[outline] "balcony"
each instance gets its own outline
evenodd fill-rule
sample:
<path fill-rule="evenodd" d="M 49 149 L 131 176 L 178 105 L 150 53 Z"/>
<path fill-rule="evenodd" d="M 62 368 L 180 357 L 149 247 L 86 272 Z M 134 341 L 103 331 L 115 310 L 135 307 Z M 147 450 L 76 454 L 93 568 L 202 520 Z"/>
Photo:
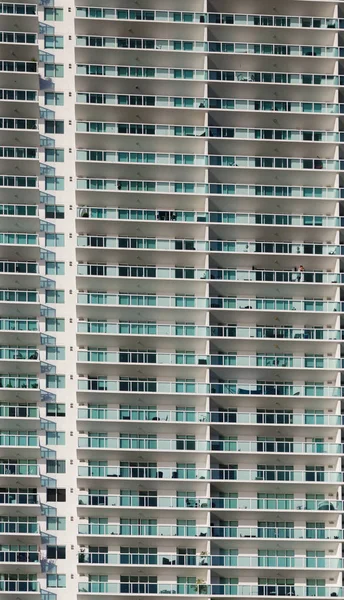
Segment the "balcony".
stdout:
<path fill-rule="evenodd" d="M 79 292 L 78 297 L 78 305 L 94 307 L 97 315 L 100 304 L 103 308 L 125 306 L 149 309 L 149 307 L 158 308 L 171 310 L 176 309 L 209 309 L 217 311 L 223 310 L 228 311 L 243 311 L 248 310 L 274 312 L 278 311 L 289 312 L 298 312 L 331 313 L 344 312 L 344 303 L 332 301 L 305 299 L 261 298 L 219 297 L 201 297 L 156 295 L 109 293 L 85 293 Z"/>
<path fill-rule="evenodd" d="M 302 101 L 237 99 L 218 97 L 220 98 L 210 98 L 186 96 L 174 96 L 121 94 L 77 92 L 76 104 L 82 104 L 101 105 L 102 111 L 105 105 L 134 106 L 136 111 L 138 106 L 149 110 L 149 107 L 167 109 L 175 109 L 184 108 L 201 110 L 209 109 L 213 111 L 257 112 L 281 112 L 307 115 L 334 115 L 338 113 L 344 112 L 344 105 L 339 103 L 323 102 Z"/>
<path fill-rule="evenodd" d="M 152 194 L 175 194 L 205 196 L 219 196 L 254 197 L 269 197 L 270 201 L 274 197 L 280 198 L 285 197 L 296 199 L 324 200 L 329 199 L 339 199 L 342 189 L 333 187 L 268 186 L 262 185 L 254 185 L 234 184 L 181 182 L 163 181 L 157 181 L 101 179 L 77 178 L 77 191 L 108 192 L 138 192 Z"/>
<path fill-rule="evenodd" d="M 198 555 L 191 557 L 192 566 L 197 566 L 197 561 L 200 566 L 232 568 L 261 568 L 266 569 L 271 568 L 292 569 L 308 569 L 331 570 L 335 571 L 343 569 L 343 558 L 327 557 L 319 558 L 315 557 L 297 556 L 275 556 L 241 555 L 237 556 L 225 555 L 211 555 L 207 556 Z M 133 564 L 145 565 L 143 557 L 141 563 L 137 563 L 137 555 L 123 554 L 113 552 L 109 553 L 84 553 L 83 563 L 92 564 L 96 564 L 100 569 L 102 565 L 112 564 L 115 565 L 129 565 L 130 558 L 133 557 Z M 168 553 L 164 555 L 159 553 L 153 556 L 149 554 L 145 555 L 147 561 L 146 565 L 169 566 L 184 566 L 189 557 L 176 554 Z M 82 584 L 88 586 L 87 582 Z"/>
<path fill-rule="evenodd" d="M 306 412 L 266 412 L 246 412 L 222 409 L 217 411 L 175 410 L 148 408 L 143 407 L 139 409 L 121 408 L 117 409 L 105 408 L 78 408 L 78 420 L 86 421 L 85 427 L 91 426 L 90 420 L 97 423 L 109 421 L 114 422 L 128 421 L 135 422 L 162 422 L 162 424 L 171 423 L 185 423 L 189 425 L 210 424 L 228 424 L 232 423 L 238 425 L 269 425 L 281 427 L 288 426 L 288 432 L 291 426 L 304 427 L 344 427 L 344 421 L 342 415 L 326 414 L 314 414 Z M 26 412 L 32 411 L 32 417 L 36 416 L 34 407 L 29 409 L 17 407 L 0 406 L 0 417 L 11 416 L 9 412 L 21 416 L 26 416 Z"/>
<path fill-rule="evenodd" d="M 6 367 L 6 363 L 11 363 L 7 366 L 16 371 L 27 371 L 28 368 L 38 374 L 40 364 L 39 351 L 34 347 L 26 347 L 20 346 L 8 347 L 0 346 L 0 364 L 2 364 L 4 369 Z M 30 365 L 26 364 L 30 360 Z M 17 378 L 20 382 L 20 377 Z"/>
<path fill-rule="evenodd" d="M 86 392 L 133 393 L 160 394 L 164 396 L 168 394 L 191 394 L 204 396 L 231 395 L 260 396 L 269 396 L 304 397 L 313 398 L 322 397 L 339 398 L 342 394 L 342 388 L 340 387 L 319 384 L 301 385 L 292 385 L 279 382 L 256 383 L 256 384 L 246 382 L 238 383 L 215 382 L 211 383 L 195 382 L 151 381 L 143 379 L 108 379 L 104 377 L 91 377 L 87 379 L 78 379 L 78 392 Z"/>
<path fill-rule="evenodd" d="M 30 594 L 30 597 L 35 596 L 40 596 L 40 586 L 39 582 L 34 580 L 21 578 L 16 579 L 12 576 L 9 576 L 9 580 L 4 578 L 0 579 L 0 591 L 5 594 L 9 593 L 10 594 L 14 593 L 18 594 Z"/>
<path fill-rule="evenodd" d="M 135 467 L 105 466 L 96 467 L 84 465 L 78 465 L 78 479 L 93 480 L 113 478 L 128 480 L 134 479 L 146 481 L 146 479 L 183 480 L 187 481 L 191 480 L 195 483 L 207 481 L 216 481 L 218 486 L 221 481 L 231 481 L 234 487 L 236 482 L 240 484 L 243 482 L 254 483 L 259 487 L 266 484 L 277 481 L 282 484 L 300 484 L 308 486 L 331 484 L 337 487 L 343 482 L 343 473 L 334 471 L 299 470 L 267 469 L 238 469 L 214 468 L 210 469 L 200 468 L 152 467 Z"/>
<path fill-rule="evenodd" d="M 128 496 L 104 493 L 100 495 L 92 494 L 82 494 L 78 496 L 78 506 L 87 508 L 87 514 L 90 514 L 89 507 L 95 508 L 95 515 L 99 514 L 103 508 L 131 508 L 162 509 L 184 510 L 191 509 L 199 511 L 215 509 L 223 511 L 238 512 L 242 518 L 242 511 L 257 513 L 258 519 L 261 512 L 268 513 L 279 511 L 289 512 L 308 511 L 314 512 L 343 511 L 344 502 L 331 499 L 317 500 L 305 500 L 305 498 L 286 499 L 260 498 L 249 498 L 203 497 L 197 496 L 193 498 L 159 495 L 155 496 L 133 495 Z"/>
<path fill-rule="evenodd" d="M 205 13 L 189 11 L 150 10 L 142 10 L 138 9 L 132 10 L 122 8 L 118 9 L 104 7 L 88 7 L 82 6 L 76 8 L 76 18 L 105 19 L 131 21 L 142 21 L 146 24 L 152 21 L 156 22 L 160 22 L 164 24 L 171 23 L 177 26 L 182 23 L 189 25 L 195 24 L 226 25 L 233 25 L 241 27 L 264 27 L 316 29 L 316 34 L 319 35 L 319 29 L 342 29 L 344 25 L 343 19 L 330 18 L 326 17 L 269 15 L 259 15 L 209 12 Z"/>
<path fill-rule="evenodd" d="M 17 431 L 0 431 L 0 456 L 5 457 L 12 457 L 14 452 L 20 456 L 22 453 L 28 458 L 39 457 L 40 453 L 40 447 L 38 433 L 34 431 L 15 432 Z"/>
<path fill-rule="evenodd" d="M 121 450 L 125 452 L 134 450 L 141 452 L 156 450 L 168 453 L 207 453 L 215 455 L 224 453 L 232 455 L 240 453 L 245 454 L 294 454 L 305 455 L 310 454 L 339 455 L 343 454 L 343 445 L 339 443 L 313 442 L 275 441 L 251 441 L 239 440 L 227 441 L 219 439 L 213 440 L 194 440 L 135 437 L 135 434 L 121 437 L 107 437 L 107 434 L 95 433 L 91 436 L 78 437 L 78 449 L 87 451 L 88 449 L 97 450 Z M 30 436 L 33 440 L 31 444 L 25 435 L 19 436 L 12 435 L 14 443 L 10 444 L 11 436 L 0 434 L 0 446 L 18 446 L 23 445 L 35 447 L 34 436 Z M 19 443 L 22 438 L 22 444 Z"/>
<path fill-rule="evenodd" d="M 33 459 L 29 461 L 23 460 L 2 459 L 0 462 L 0 475 L 5 485 L 13 486 L 13 484 L 21 480 L 25 486 L 37 486 L 39 484 L 40 476 L 39 467 Z M 11 454 L 16 452 L 14 449 Z"/>

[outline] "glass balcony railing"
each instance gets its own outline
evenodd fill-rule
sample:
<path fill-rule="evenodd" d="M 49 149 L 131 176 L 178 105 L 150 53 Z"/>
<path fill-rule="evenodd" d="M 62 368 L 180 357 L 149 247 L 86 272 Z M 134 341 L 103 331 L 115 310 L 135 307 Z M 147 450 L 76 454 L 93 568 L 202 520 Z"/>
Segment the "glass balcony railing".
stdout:
<path fill-rule="evenodd" d="M 344 112 L 344 105 L 339 103 L 273 100 L 260 100 L 229 98 L 212 98 L 180 96 L 166 96 L 123 94 L 77 92 L 76 98 L 78 104 L 92 104 L 109 105 L 155 107 L 167 109 L 168 108 L 207 109 L 213 110 L 240 111 L 284 112 L 291 113 L 322 114 L 335 114 Z"/>
<path fill-rule="evenodd" d="M 23 216 L 27 217 L 38 216 L 38 211 L 36 205 L 28 205 L 6 204 L 0 204 L 0 216 Z"/>
<path fill-rule="evenodd" d="M 35 419 L 39 418 L 39 411 L 38 407 L 34 405 L 16 404 L 0 404 L 0 417 L 5 418 L 24 418 Z"/>
<path fill-rule="evenodd" d="M 6 261 L 0 261 L 0 273 L 5 273 L 28 274 L 38 274 L 38 270 L 39 266 L 38 263 L 32 262 L 26 262 L 20 261 L 22 262 Z"/>
<path fill-rule="evenodd" d="M 162 181 L 125 180 L 77 178 L 77 190 L 106 191 L 112 192 L 117 191 L 127 192 L 160 193 L 208 195 L 216 195 L 254 197 L 287 197 L 311 199 L 334 199 L 339 198 L 343 193 L 342 188 L 328 187 L 277 186 L 234 184 L 182 182 Z"/>
<path fill-rule="evenodd" d="M 267 83 L 275 85 L 309 85 L 314 86 L 337 87 L 341 85 L 344 80 L 344 76 L 332 75 L 327 74 L 276 72 L 211 70 L 164 67 L 148 67 L 126 66 L 95 64 L 88 64 L 76 63 L 76 76 L 100 76 L 105 77 L 128 78 L 132 79 L 139 78 L 161 80 L 171 80 L 203 82 L 209 81 L 214 82 Z M 21 65 L 20 70 L 29 70 L 29 65 L 36 65 L 36 63 L 16 63 L 8 61 L 4 61 L 5 67 L 2 68 L 0 63 L 0 70 L 19 70 L 17 65 Z"/>
<path fill-rule="evenodd" d="M 39 389 L 39 379 L 35 376 L 30 376 L 22 375 L 24 376 L 12 375 L 2 375 L 0 378 L 0 388 L 15 389 Z"/>
<path fill-rule="evenodd" d="M 226 510 L 271 511 L 296 511 L 300 510 L 307 511 L 342 511 L 344 506 L 344 501 L 333 500 L 332 498 L 320 500 L 305 500 L 305 498 L 293 499 L 254 498 L 202 497 L 188 498 L 176 496 L 163 496 L 159 495 L 155 497 L 138 495 L 137 496 L 115 495 L 105 494 L 83 494 L 78 496 L 78 506 L 141 507 L 171 508 L 211 509 L 213 508 Z"/>
<path fill-rule="evenodd" d="M 6 347 L 0 346 L 0 360 L 30 360 L 39 361 L 39 354 L 38 350 L 34 347 L 30 348 L 24 347 Z"/>
<path fill-rule="evenodd" d="M 38 182 L 37 177 L 23 176 L 0 175 L 0 187 L 16 187 L 33 188 L 37 188 Z"/>
<path fill-rule="evenodd" d="M 35 61 L 12 61 L 4 60 L 0 62 L 0 72 L 11 72 L 32 73 L 38 73 L 37 62 Z"/>
<path fill-rule="evenodd" d="M 14 521 L 0 521 L 0 533 L 7 534 L 39 534 L 40 530 L 39 529 L 39 524 L 36 522 L 22 521 L 18 521 L 12 520 Z"/>
<path fill-rule="evenodd" d="M 0 43 L 19 44 L 37 44 L 37 37 L 35 33 L 13 32 L 8 32 L 0 31 Z"/>
<path fill-rule="evenodd" d="M 211 383 L 195 382 L 152 381 L 143 379 L 131 380 L 119 380 L 103 378 L 91 378 L 87 379 L 78 379 L 78 391 L 119 392 L 170 394 L 224 395 L 280 396 L 331 397 L 340 397 L 344 391 L 341 387 L 321 385 L 323 384 L 297 385 L 284 384 L 280 382 L 256 383 L 237 383 L 215 382 Z"/>
<path fill-rule="evenodd" d="M 80 449 L 141 450 L 156 450 L 168 452 L 180 451 L 191 452 L 200 452 L 251 453 L 255 454 L 260 453 L 331 454 L 343 454 L 343 445 L 323 442 L 265 441 L 219 440 L 196 440 L 129 437 L 109 437 L 105 434 L 94 435 L 90 436 L 79 436 L 77 445 Z M 37 446 L 37 436 L 0 434 L 0 445 Z"/>
<path fill-rule="evenodd" d="M 38 159 L 38 151 L 36 148 L 16 147 L 8 147 L 0 146 L 0 158 L 32 159 Z"/>
<path fill-rule="evenodd" d="M 17 593 L 26 592 L 34 592 L 39 593 L 40 589 L 40 585 L 38 581 L 20 578 L 19 580 L 13 579 L 0 579 L 0 592 L 13 592 Z"/>
<path fill-rule="evenodd" d="M 336 415 L 287 412 L 245 412 L 233 410 L 203 411 L 184 410 L 180 409 L 168 410 L 152 408 L 148 409 L 139 409 L 121 408 L 117 409 L 88 407 L 90 408 L 78 408 L 78 419 L 83 420 L 112 421 L 143 421 L 148 422 L 159 421 L 175 423 L 182 422 L 199 424 L 206 423 L 226 423 L 257 425 L 276 425 L 280 426 L 287 425 L 341 427 L 344 423 L 344 418 L 340 415 Z M 10 408 L 14 411 L 20 407 L 0 407 L 0 416 L 13 416 L 8 413 Z"/>
<path fill-rule="evenodd" d="M 331 341 L 344 339 L 341 330 L 316 328 L 301 328 L 283 327 L 279 328 L 273 327 L 245 327 L 233 325 L 234 326 L 218 326 L 178 325 L 137 322 L 113 322 L 98 320 L 100 321 L 78 321 L 77 326 L 78 333 L 82 333 L 120 335 L 135 335 L 173 337 L 171 336 L 194 337 L 215 337 L 271 339 L 287 339 L 322 340 Z M 2 327 L 2 320 L 0 320 L 0 332 Z"/>
<path fill-rule="evenodd" d="M 79 524 L 78 531 L 79 535 L 108 535 L 131 536 L 138 536 L 195 537 L 246 538 L 270 538 L 274 539 L 281 538 L 298 540 L 299 539 L 326 540 L 338 540 L 342 539 L 342 530 L 333 528 L 329 529 L 322 528 L 316 529 L 297 527 L 292 528 L 282 527 L 258 527 L 215 526 L 209 527 L 205 526 L 169 525 L 120 525 L 116 524 L 106 525 Z"/>
<path fill-rule="evenodd" d="M 338 484 L 343 482 L 343 473 L 336 471 L 330 471 L 304 470 L 272 469 L 242 469 L 230 468 L 226 469 L 218 468 L 207 469 L 191 468 L 163 467 L 130 467 L 108 466 L 86 466 L 78 466 L 78 476 L 90 478 L 109 478 L 113 477 L 127 479 L 181 479 L 192 480 L 237 481 L 258 482 L 271 481 L 299 483 L 329 483 Z"/>
<path fill-rule="evenodd" d="M 245 213 L 211 212 L 145 209 L 110 208 L 82 206 L 77 209 L 77 217 L 82 218 L 116 220 L 120 220 L 148 222 L 154 221 L 158 222 L 165 221 L 183 223 L 202 223 L 245 225 L 280 226 L 313 227 L 331 227 L 335 228 L 344 227 L 344 218 L 340 217 L 320 215 L 309 215 Z M 0 205 L 0 214 L 1 216 L 2 206 L 9 206 L 13 208 L 13 205 Z"/>
<path fill-rule="evenodd" d="M 77 304 L 84 305 L 133 306 L 147 306 L 169 308 L 185 308 L 239 310 L 289 311 L 306 312 L 340 312 L 344 311 L 344 303 L 332 301 L 308 299 L 251 298 L 179 296 L 172 296 L 136 294 L 131 294 L 95 292 L 78 292 Z"/>
<path fill-rule="evenodd" d="M 217 269 L 206 269 L 175 267 L 137 266 L 127 266 L 92 263 L 78 263 L 77 268 L 77 275 L 82 276 L 109 277 L 124 278 L 128 277 L 133 278 L 158 279 L 175 279 L 202 280 L 206 281 L 210 280 L 238 282 L 262 282 L 297 283 L 328 284 L 335 284 L 339 285 L 344 282 L 344 274 L 335 272 L 315 271 L 290 271 L 261 270 Z M 0 272 L 3 263 L 0 262 Z"/>
<path fill-rule="evenodd" d="M 40 566 L 40 556 L 38 551 L 20 550 L 11 550 L 9 546 L 6 546 L 4 550 L 2 546 L 0 546 L 0 563 L 8 562 L 15 563 L 36 563 Z"/>
<path fill-rule="evenodd" d="M 147 238 L 141 237 L 120 237 L 89 235 L 79 235 L 77 238 L 77 247 L 88 247 L 116 249 L 134 249 L 153 250 L 176 251 L 193 251 L 215 253 L 261 253 L 274 254 L 316 255 L 337 256 L 344 255 L 344 245 L 315 243 L 293 243 L 277 242 L 235 241 L 213 240 L 208 241 L 193 239 L 179 239 L 157 238 L 151 237 Z M 0 234 L 0 243 L 21 243 L 16 241 L 18 239 L 27 239 L 26 234 Z M 8 241 L 14 239 L 9 236 L 15 236 L 14 241 Z M 31 237 L 29 243 L 34 243 Z M 4 242 L 2 241 L 4 236 L 6 236 Z M 34 235 L 33 238 L 38 239 Z"/>
<path fill-rule="evenodd" d="M 225 584 L 219 583 L 215 584 L 197 583 L 160 583 L 139 582 L 135 583 L 129 582 L 91 582 L 87 581 L 78 583 L 78 592 L 96 594 L 117 594 L 121 595 L 134 594 L 163 594 L 223 596 L 268 596 L 272 595 L 281 596 L 319 597 L 344 596 L 344 589 L 339 587 L 310 585 L 306 586 L 298 585 L 279 585 L 275 584 L 265 585 L 243 585 L 229 583 Z M 85 558 L 81 558 L 83 553 L 79 553 L 79 561 L 89 563 L 148 565 L 157 565 L 204 566 L 208 566 L 213 559 L 217 562 L 217 556 L 206 556 L 203 560 L 201 555 L 186 556 L 181 554 L 174 555 L 170 554 L 121 554 L 117 555 L 113 553 L 107 554 L 84 553 Z"/>
<path fill-rule="evenodd" d="M 31 290 L 28 291 L 24 290 L 0 290 L 0 302 L 23 303 L 29 302 L 30 303 L 38 303 L 39 301 L 38 292 Z"/>
<path fill-rule="evenodd" d="M 246 140 L 253 141 L 257 140 L 278 141 L 303 142 L 320 142 L 335 143 L 342 140 L 343 135 L 341 132 L 312 130 L 272 129 L 261 129 L 238 127 L 217 127 L 213 126 L 209 127 L 178 125 L 130 123 L 97 121 L 76 121 L 76 131 L 79 133 L 100 133 L 124 135 L 135 135 L 173 137 L 196 137 Z M 99 155 L 108 155 L 115 154 L 100 151 L 92 151 Z"/>
<path fill-rule="evenodd" d="M 36 119 L 14 118 L 0 118 L 0 129 L 11 129 L 15 130 L 19 129 L 28 130 L 33 130 L 38 131 L 38 122 Z M 24 98 L 23 101 L 27 101 Z"/>
<path fill-rule="evenodd" d="M 33 90 L 17 89 L 8 89 L 0 88 L 0 101 L 16 101 L 33 102 L 37 102 L 37 91 Z M 20 5 L 11 5 L 13 6 L 17 6 L 21 8 L 31 6 L 27 4 L 22 4 Z M 0 4 L 0 15 L 1 13 L 1 7 L 8 6 L 12 6 L 8 4 L 4 5 Z M 31 5 L 36 11 L 36 5 Z"/>
<path fill-rule="evenodd" d="M 6 446 L 27 447 L 32 447 L 39 448 L 39 440 L 37 434 L 34 432 L 0 432 L 0 446 L 2 447 Z"/>
<path fill-rule="evenodd" d="M 38 245 L 38 234 L 12 233 L 0 233 L 0 244 L 9 245 Z"/>
<path fill-rule="evenodd" d="M 339 29 L 344 27 L 344 20 L 325 17 L 321 17 L 270 15 L 244 14 L 227 13 L 180 11 L 158 10 L 149 9 L 145 10 L 135 9 L 130 10 L 122 8 L 117 9 L 105 7 L 88 7 L 82 6 L 76 8 L 76 18 L 82 18 L 145 21 L 155 21 L 165 23 L 212 24 L 244 26 L 275 27 L 307 28 L 324 29 Z"/>
<path fill-rule="evenodd" d="M 5 14 L 12 15 L 27 15 L 31 16 L 37 14 L 37 4 L 27 4 L 5 3 L 0 3 L 0 14 L 7 15 Z"/>
<path fill-rule="evenodd" d="M 39 477 L 39 467 L 37 464 L 25 463 L 24 461 L 19 463 L 0 463 L 0 475 L 5 476 L 9 475 L 18 476 L 32 476 Z"/>
<path fill-rule="evenodd" d="M 0 331 L 39 331 L 39 322 L 35 319 L 0 319 Z"/>
<path fill-rule="evenodd" d="M 275 355 L 259 355 L 211 354 L 200 355 L 184 352 L 167 352 L 118 350 L 100 350 L 96 349 L 79 350 L 77 358 L 78 362 L 103 363 L 112 363 L 116 364 L 127 363 L 143 364 L 204 366 L 235 367 L 249 367 L 305 369 L 332 369 L 337 370 L 344 368 L 344 359 L 319 356 Z M 27 350 L 26 355 L 22 348 L 0 348 L 0 358 L 17 358 L 16 353 L 23 352 L 21 358 L 30 360 L 31 355 L 35 352 L 34 359 L 38 360 L 38 352 L 34 350 Z"/>
<path fill-rule="evenodd" d="M 24 490 L 17 492 L 13 492 L 10 490 L 3 489 L 0 493 L 0 504 L 24 504 L 35 505 L 39 504 L 38 494 L 34 492 L 28 492 Z"/>
<path fill-rule="evenodd" d="M 321 170 L 344 170 L 344 161 L 340 161 L 331 159 L 311 159 L 280 157 L 234 156 L 226 155 L 182 154 L 128 152 L 85 150 L 81 149 L 77 151 L 77 161 L 83 161 L 104 162 L 114 164 L 147 164 L 175 166 L 224 167 L 250 168 L 289 169 L 301 170 L 303 169 L 310 170 L 314 169 Z"/>
<path fill-rule="evenodd" d="M 280 56 L 297 57 L 314 57 L 337 58 L 340 54 L 341 48 L 334 46 L 294 45 L 258 43 L 236 43 L 213 41 L 207 42 L 188 40 L 145 38 L 139 38 L 100 36 L 78 35 L 76 38 L 76 46 L 98 48 L 130 50 L 149 50 L 167 52 L 172 51 L 217 54 L 239 54 Z"/>

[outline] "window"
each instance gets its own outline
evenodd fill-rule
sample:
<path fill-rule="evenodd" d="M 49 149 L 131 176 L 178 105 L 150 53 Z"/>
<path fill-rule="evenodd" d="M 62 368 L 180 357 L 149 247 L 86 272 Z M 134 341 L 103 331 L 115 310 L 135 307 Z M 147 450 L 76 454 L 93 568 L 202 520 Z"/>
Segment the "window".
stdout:
<path fill-rule="evenodd" d="M 64 332 L 65 330 L 65 319 L 61 318 L 46 318 L 45 323 L 45 330 L 48 332 Z"/>
<path fill-rule="evenodd" d="M 59 205 L 46 205 L 45 208 L 45 217 L 51 219 L 64 219 L 65 214 L 64 207 L 65 206 Z"/>
<path fill-rule="evenodd" d="M 65 559 L 66 557 L 66 547 L 64 546 L 52 545 L 47 545 L 46 549 L 46 553 L 47 559 Z"/>
<path fill-rule="evenodd" d="M 48 503 L 49 502 L 66 502 L 66 490 L 62 488 L 47 488 L 46 493 Z"/>
<path fill-rule="evenodd" d="M 65 432 L 53 431 L 47 431 L 46 434 L 46 444 L 49 445 L 65 445 Z"/>
<path fill-rule="evenodd" d="M 44 65 L 44 71 L 45 77 L 51 78 L 52 77 L 60 78 L 64 77 L 64 64 L 48 63 Z"/>
<path fill-rule="evenodd" d="M 66 530 L 66 518 L 64 517 L 56 517 L 52 516 L 52 517 L 48 516 L 46 520 L 47 530 Z"/>
<path fill-rule="evenodd" d="M 45 236 L 45 245 L 48 247 L 63 247 L 64 245 L 64 234 L 60 233 L 46 233 Z"/>
<path fill-rule="evenodd" d="M 47 587 L 50 588 L 65 588 L 66 586 L 66 575 L 52 574 L 47 574 Z"/>
<path fill-rule="evenodd" d="M 45 92 L 45 103 L 46 105 L 55 106 L 63 106 L 64 104 L 64 93 L 62 92 Z"/>
<path fill-rule="evenodd" d="M 44 20 L 47 21 L 63 21 L 63 8 L 44 8 Z"/>
<path fill-rule="evenodd" d="M 63 134 L 64 132 L 64 121 L 62 120 L 45 120 L 45 133 L 52 134 Z"/>
<path fill-rule="evenodd" d="M 47 49 L 63 49 L 64 47 L 64 40 L 63 36 L 48 35 L 44 35 L 44 48 Z"/>
<path fill-rule="evenodd" d="M 65 410 L 66 405 L 61 403 L 48 403 L 46 406 L 46 416 L 61 417 L 67 416 L 66 415 L 66 408 Z"/>
<path fill-rule="evenodd" d="M 65 292 L 62 290 L 46 290 L 45 295 L 45 299 L 46 303 L 50 303 L 63 304 L 65 301 Z"/>
<path fill-rule="evenodd" d="M 64 275 L 65 273 L 65 263 L 63 262 L 53 262 L 47 261 L 45 264 L 45 274 L 48 275 Z"/>
<path fill-rule="evenodd" d="M 51 474 L 52 473 L 56 474 L 58 473 L 62 473 L 62 474 L 66 473 L 66 460 L 48 459 L 46 461 L 46 472 Z"/>
<path fill-rule="evenodd" d="M 65 387 L 65 375 L 55 375 L 47 374 L 46 377 L 46 387 L 50 389 L 64 389 Z"/>
<path fill-rule="evenodd" d="M 65 347 L 63 346 L 47 346 L 46 349 L 46 359 L 49 360 L 65 360 Z"/>
<path fill-rule="evenodd" d="M 46 149 L 45 150 L 45 161 L 48 162 L 64 162 L 64 150 L 62 149 L 48 148 Z"/>
<path fill-rule="evenodd" d="M 45 190 L 63 191 L 64 189 L 64 177 L 54 177 L 48 176 L 50 177 L 45 177 Z"/>

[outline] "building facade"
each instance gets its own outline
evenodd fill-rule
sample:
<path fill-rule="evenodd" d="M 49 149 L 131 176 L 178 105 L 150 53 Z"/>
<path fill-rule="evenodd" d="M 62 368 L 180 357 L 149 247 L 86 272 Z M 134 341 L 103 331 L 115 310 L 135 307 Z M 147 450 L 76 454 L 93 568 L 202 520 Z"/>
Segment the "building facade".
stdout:
<path fill-rule="evenodd" d="M 342 260 L 344 132 L 344 3 L 332 0 L 188 0 L 77 0 L 45 0 L 40 3 L 1 3 L 0 176 L 0 590 L 3 600 L 54 600 L 119 598 L 228 597 L 250 600 L 259 596 L 343 597 L 342 578 L 342 326 L 344 269 Z"/>

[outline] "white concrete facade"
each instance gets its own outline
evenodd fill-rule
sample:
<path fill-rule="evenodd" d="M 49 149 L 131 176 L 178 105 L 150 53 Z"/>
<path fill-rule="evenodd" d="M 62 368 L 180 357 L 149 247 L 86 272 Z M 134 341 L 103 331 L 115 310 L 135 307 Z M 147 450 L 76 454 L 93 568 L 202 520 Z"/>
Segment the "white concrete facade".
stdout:
<path fill-rule="evenodd" d="M 329 0 L 292 0 L 282 3 L 271 0 L 173 0 L 83 0 L 73 3 L 45 0 L 40 3 L 0 3 L 0 479 L 0 593 L 3 600 L 104 598 L 188 596 L 249 598 L 261 596 L 343 597 L 342 406 L 343 221 L 344 2 Z"/>

